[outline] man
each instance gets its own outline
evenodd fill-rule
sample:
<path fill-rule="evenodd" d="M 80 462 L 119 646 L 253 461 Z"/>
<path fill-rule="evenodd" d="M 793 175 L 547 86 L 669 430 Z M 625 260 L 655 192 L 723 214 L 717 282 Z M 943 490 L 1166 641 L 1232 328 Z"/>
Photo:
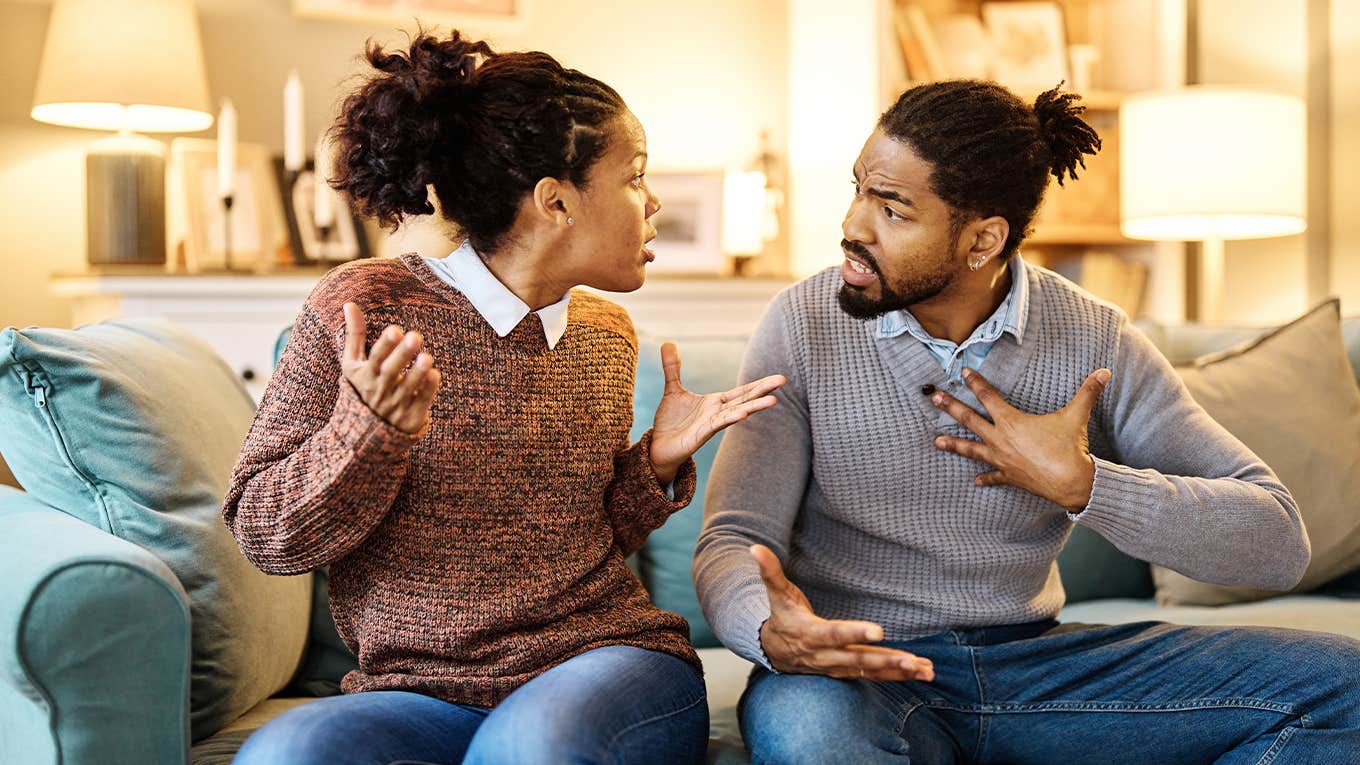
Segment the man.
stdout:
<path fill-rule="evenodd" d="M 843 223 L 845 262 L 787 289 L 773 302 L 748 347 L 741 378 L 786 374 L 778 407 L 729 431 L 716 459 L 693 572 L 706 616 L 727 647 L 756 663 L 739 711 L 744 739 L 757 763 L 1155 763 L 1360 762 L 1360 643 L 1343 637 L 1289 630 L 1198 628 L 1146 623 L 1111 626 L 1057 624 L 1064 596 L 1055 562 L 1073 523 L 1086 524 L 1128 554 L 1209 582 L 1283 590 L 1299 582 L 1310 550 L 1295 502 L 1270 469 L 1195 404 L 1168 364 L 1119 311 L 1018 254 L 1051 173 L 1061 182 L 1100 145 L 1070 94 L 1044 93 L 1032 108 L 996 84 L 951 80 L 910 89 L 883 115 L 854 165 L 855 195 Z"/>

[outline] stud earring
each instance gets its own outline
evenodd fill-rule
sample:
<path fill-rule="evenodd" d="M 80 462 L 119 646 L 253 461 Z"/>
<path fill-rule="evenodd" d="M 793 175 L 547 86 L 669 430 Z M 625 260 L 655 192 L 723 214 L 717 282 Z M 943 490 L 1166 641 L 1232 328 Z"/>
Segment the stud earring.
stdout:
<path fill-rule="evenodd" d="M 986 262 L 986 258 L 985 257 L 978 259 L 970 259 L 969 266 L 970 270 L 975 272 L 981 268 Z"/>
<path fill-rule="evenodd" d="M 574 225 L 574 218 L 569 216 L 566 220 L 567 225 Z"/>

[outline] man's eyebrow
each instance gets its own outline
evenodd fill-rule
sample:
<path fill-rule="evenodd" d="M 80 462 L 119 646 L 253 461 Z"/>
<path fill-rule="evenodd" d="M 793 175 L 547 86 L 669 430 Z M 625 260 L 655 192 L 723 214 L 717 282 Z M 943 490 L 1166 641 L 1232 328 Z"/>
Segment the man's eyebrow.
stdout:
<path fill-rule="evenodd" d="M 911 200 L 895 192 L 889 190 L 876 188 L 865 188 L 864 193 L 883 199 L 889 200 L 914 209 L 916 207 Z"/>

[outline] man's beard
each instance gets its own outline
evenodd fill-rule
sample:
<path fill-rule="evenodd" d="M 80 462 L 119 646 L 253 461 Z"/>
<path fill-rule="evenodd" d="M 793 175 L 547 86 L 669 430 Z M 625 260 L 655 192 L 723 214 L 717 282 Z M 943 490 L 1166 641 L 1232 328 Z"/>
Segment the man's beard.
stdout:
<path fill-rule="evenodd" d="M 861 258 L 877 275 L 881 293 L 877 299 L 868 298 L 866 289 L 843 283 L 838 292 L 837 298 L 839 306 L 848 315 L 859 320 L 872 320 L 890 312 L 906 309 L 910 306 L 930 300 L 942 292 L 953 280 L 953 274 L 946 266 L 934 271 L 918 275 L 891 286 L 877 263 L 862 245 L 844 240 L 841 246 Z"/>

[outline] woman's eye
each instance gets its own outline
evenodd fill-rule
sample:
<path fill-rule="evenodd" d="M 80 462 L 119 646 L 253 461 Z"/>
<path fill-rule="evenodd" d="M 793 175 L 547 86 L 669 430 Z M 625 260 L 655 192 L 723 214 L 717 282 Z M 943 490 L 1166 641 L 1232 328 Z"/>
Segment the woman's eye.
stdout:
<path fill-rule="evenodd" d="M 854 193 L 857 197 L 860 193 L 860 186 L 857 180 L 852 180 L 851 183 Z"/>
<path fill-rule="evenodd" d="M 631 181 L 634 186 L 640 186 L 643 184 L 645 177 L 645 171 L 644 173 L 640 173 L 634 176 Z"/>

